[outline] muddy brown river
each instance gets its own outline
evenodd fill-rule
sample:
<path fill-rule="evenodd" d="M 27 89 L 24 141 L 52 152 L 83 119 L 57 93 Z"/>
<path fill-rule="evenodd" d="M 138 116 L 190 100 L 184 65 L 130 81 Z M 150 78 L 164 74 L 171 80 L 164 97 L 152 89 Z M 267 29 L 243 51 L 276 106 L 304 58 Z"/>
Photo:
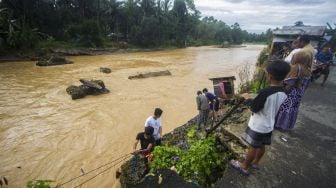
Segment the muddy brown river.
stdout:
<path fill-rule="evenodd" d="M 206 87 L 213 91 L 212 82 L 207 78 L 237 75 L 238 69 L 247 63 L 253 66 L 263 45 L 249 45 L 242 48 L 225 49 L 212 47 L 195 47 L 174 50 L 93 56 L 68 57 L 76 63 L 70 65 L 46 67 L 37 67 L 34 62 L 20 62 L 0 63 L 0 162 L 0 177 L 5 176 L 9 181 L 9 187 L 24 187 L 28 180 L 37 179 L 50 179 L 60 183 L 82 174 L 81 169 L 87 172 L 132 151 L 132 147 L 137 133 L 143 130 L 145 119 L 152 114 L 155 107 L 159 107 L 163 109 L 162 121 L 163 125 L 163 133 L 167 133 L 186 122 L 197 114 L 195 101 L 196 91 Z M 73 101 L 65 90 L 70 85 L 80 85 L 79 78 L 103 80 L 111 93 L 97 96 L 88 96 L 82 99 Z M 113 167 L 81 187 L 117 187 L 115 176 L 115 171 L 118 167 Z M 136 80 L 128 80 L 128 76 L 140 72 L 170 70 L 173 76 L 160 77 Z M 61 187 L 74 187 L 96 175 L 103 168 L 94 172 Z M 99 67 L 109 67 L 113 70 L 111 74 L 106 74 L 99 72 Z"/>

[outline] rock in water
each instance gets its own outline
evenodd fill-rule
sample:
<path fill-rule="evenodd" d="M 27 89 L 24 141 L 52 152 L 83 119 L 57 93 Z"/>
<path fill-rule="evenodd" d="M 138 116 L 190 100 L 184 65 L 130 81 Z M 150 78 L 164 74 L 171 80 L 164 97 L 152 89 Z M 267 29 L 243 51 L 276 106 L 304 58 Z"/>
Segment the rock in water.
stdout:
<path fill-rule="evenodd" d="M 80 79 L 80 82 L 84 84 L 83 85 L 77 86 L 72 85 L 67 88 L 66 90 L 69 95 L 71 95 L 71 96 L 73 100 L 83 98 L 87 95 L 98 95 L 106 93 L 109 93 L 109 91 L 105 86 L 104 82 L 100 80 L 90 80 Z"/>
<path fill-rule="evenodd" d="M 84 98 L 86 95 L 85 89 L 83 87 L 71 85 L 72 86 L 69 86 L 66 90 L 69 95 L 71 95 L 72 99 L 72 100 L 81 99 L 79 98 Z"/>
<path fill-rule="evenodd" d="M 100 67 L 100 72 L 106 73 L 107 74 L 111 73 L 111 69 L 106 67 Z"/>
<path fill-rule="evenodd" d="M 93 81 L 86 80 L 84 79 L 80 79 L 80 81 L 83 85 L 94 88 L 99 90 L 103 89 L 103 87 Z"/>
<path fill-rule="evenodd" d="M 136 75 L 130 76 L 129 75 L 128 79 L 139 79 L 152 77 L 165 76 L 170 76 L 172 75 L 170 71 L 168 70 L 166 70 L 164 71 L 151 72 L 145 73 L 140 73 Z"/>
<path fill-rule="evenodd" d="M 69 64 L 73 64 L 73 62 L 68 60 L 63 57 L 58 56 L 54 56 L 52 57 L 48 60 L 44 61 L 42 60 L 37 62 L 36 65 L 39 66 L 53 66 L 58 65 Z"/>

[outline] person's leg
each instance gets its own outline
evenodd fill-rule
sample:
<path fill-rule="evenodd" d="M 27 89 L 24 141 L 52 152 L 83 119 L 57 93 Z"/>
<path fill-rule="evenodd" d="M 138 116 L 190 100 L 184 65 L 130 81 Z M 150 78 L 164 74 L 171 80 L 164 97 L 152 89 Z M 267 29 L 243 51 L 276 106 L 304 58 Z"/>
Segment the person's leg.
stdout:
<path fill-rule="evenodd" d="M 323 81 L 321 85 L 324 86 L 325 83 L 328 77 L 329 73 L 329 67 L 328 68 L 327 66 L 323 72 L 324 76 Z"/>
<path fill-rule="evenodd" d="M 325 74 L 323 80 L 323 82 L 321 84 L 323 87 L 328 77 L 328 74 Z"/>
<path fill-rule="evenodd" d="M 251 164 L 256 165 L 258 165 L 260 160 L 263 156 L 265 152 L 265 145 L 261 146 L 261 148 L 256 149 L 256 154 L 254 159 L 251 163 Z"/>
<path fill-rule="evenodd" d="M 161 139 L 157 139 L 159 140 L 155 140 L 156 147 L 157 146 L 161 146 Z"/>
<path fill-rule="evenodd" d="M 201 123 L 203 122 L 204 117 L 202 117 L 202 110 L 200 110 L 199 113 L 198 119 L 198 123 L 197 126 L 198 124 L 198 129 L 202 128 L 201 127 Z"/>
<path fill-rule="evenodd" d="M 206 127 L 208 119 L 209 114 L 209 110 L 205 110 L 203 111 L 204 115 L 204 127 Z"/>
<path fill-rule="evenodd" d="M 252 162 L 256 157 L 256 155 L 257 149 L 252 147 L 253 146 L 249 146 L 247 156 L 243 163 L 240 163 L 241 168 L 244 168 L 242 169 L 247 170 L 250 165 Z"/>

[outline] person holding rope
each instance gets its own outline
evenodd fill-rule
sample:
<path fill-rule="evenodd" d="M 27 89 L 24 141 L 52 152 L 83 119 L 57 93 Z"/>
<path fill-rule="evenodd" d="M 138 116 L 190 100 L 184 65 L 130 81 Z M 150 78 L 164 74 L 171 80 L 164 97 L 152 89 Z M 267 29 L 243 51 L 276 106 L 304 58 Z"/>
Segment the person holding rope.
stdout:
<path fill-rule="evenodd" d="M 133 153 L 136 154 L 140 154 L 146 157 L 147 159 L 150 155 L 150 152 L 153 151 L 155 145 L 155 141 L 153 137 L 154 128 L 150 126 L 146 126 L 148 127 L 145 127 L 144 132 L 141 132 L 137 134 L 135 143 L 134 144 L 133 149 Z M 137 147 L 140 140 L 140 150 L 137 150 Z"/>

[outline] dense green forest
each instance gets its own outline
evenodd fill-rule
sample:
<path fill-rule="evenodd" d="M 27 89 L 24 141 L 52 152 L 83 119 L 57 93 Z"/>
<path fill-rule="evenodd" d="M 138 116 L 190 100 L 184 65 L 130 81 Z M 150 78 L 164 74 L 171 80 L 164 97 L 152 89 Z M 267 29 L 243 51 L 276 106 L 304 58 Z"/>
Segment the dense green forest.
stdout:
<path fill-rule="evenodd" d="M 0 0 L 0 50 L 14 50 L 18 51 L 28 49 L 34 49 L 38 48 L 43 44 L 53 45 L 64 43 L 72 46 L 85 47 L 105 47 L 113 44 L 124 43 L 140 47 L 176 46 L 180 47 L 194 45 L 222 44 L 223 42 L 231 44 L 240 44 L 243 42 L 265 42 L 271 33 L 269 29 L 265 34 L 251 34 L 241 28 L 237 22 L 231 26 L 222 21 L 217 20 L 213 17 L 201 17 L 201 13 L 195 7 L 193 0 L 78 0 Z"/>

